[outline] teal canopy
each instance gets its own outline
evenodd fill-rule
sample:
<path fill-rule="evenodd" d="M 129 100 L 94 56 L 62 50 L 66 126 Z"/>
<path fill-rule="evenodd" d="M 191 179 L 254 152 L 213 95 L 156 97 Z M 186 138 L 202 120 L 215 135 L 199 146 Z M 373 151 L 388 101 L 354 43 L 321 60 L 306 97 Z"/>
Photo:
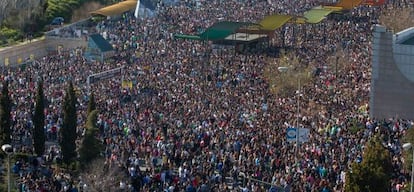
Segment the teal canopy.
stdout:
<path fill-rule="evenodd" d="M 198 35 L 197 35 L 175 34 L 174 36 L 175 38 L 179 38 L 195 40 L 200 40 L 215 41 L 224 39 L 230 35 L 234 33 L 239 29 L 246 26 L 250 26 L 255 25 L 259 26 L 259 24 L 246 22 L 238 22 L 226 21 L 222 21 L 214 24 L 208 28 L 202 33 Z"/>

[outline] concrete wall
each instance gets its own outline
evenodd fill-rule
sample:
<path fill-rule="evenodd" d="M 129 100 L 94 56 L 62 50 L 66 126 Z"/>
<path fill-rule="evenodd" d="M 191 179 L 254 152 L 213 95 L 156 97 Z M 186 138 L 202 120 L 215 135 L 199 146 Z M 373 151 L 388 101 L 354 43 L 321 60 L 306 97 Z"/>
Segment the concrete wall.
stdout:
<path fill-rule="evenodd" d="M 59 51 L 58 50 L 59 47 L 61 51 L 72 49 L 78 47 L 87 47 L 87 42 L 85 39 L 71 38 L 47 37 L 47 38 L 35 40 L 31 42 L 28 42 L 10 47 L 0 49 L 0 66 L 6 66 L 8 65 L 13 66 L 28 60 L 32 55 L 32 58 L 40 58 L 47 55 L 51 52 Z"/>
<path fill-rule="evenodd" d="M 410 49 L 395 43 L 395 38 L 392 32 L 387 30 L 382 26 L 376 26 L 373 33 L 372 72 L 372 76 L 370 102 L 370 113 L 371 117 L 381 119 L 394 117 L 408 119 L 414 119 L 414 82 L 409 77 L 414 76 L 414 70 L 407 70 L 410 69 L 414 69 L 414 60 L 407 62 L 401 62 L 404 61 L 408 61 L 406 57 L 411 57 L 410 55 L 414 48 L 412 45 Z"/>

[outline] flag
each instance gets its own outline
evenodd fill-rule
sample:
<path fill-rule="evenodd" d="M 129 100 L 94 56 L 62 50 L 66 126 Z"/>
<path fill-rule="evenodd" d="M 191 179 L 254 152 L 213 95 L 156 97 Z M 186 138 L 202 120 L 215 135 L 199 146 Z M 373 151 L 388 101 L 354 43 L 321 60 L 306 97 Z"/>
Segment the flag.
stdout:
<path fill-rule="evenodd" d="M 137 0 L 137 3 L 134 15 L 136 19 L 137 18 L 139 17 L 140 0 Z"/>
<path fill-rule="evenodd" d="M 132 81 L 123 80 L 122 83 L 122 88 L 130 88 L 130 90 L 133 86 L 133 85 Z"/>

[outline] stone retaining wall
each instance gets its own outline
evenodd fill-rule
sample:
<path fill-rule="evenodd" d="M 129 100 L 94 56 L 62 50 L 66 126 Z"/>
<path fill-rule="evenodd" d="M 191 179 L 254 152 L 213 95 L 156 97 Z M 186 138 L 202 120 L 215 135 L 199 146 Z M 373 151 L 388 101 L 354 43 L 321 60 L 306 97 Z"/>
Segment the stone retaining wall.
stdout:
<path fill-rule="evenodd" d="M 35 59 L 40 58 L 47 55 L 52 52 L 56 52 L 59 48 L 62 51 L 68 50 L 79 47 L 86 47 L 87 43 L 86 39 L 71 38 L 48 37 L 41 39 L 37 39 L 30 42 L 27 42 L 13 46 L 0 49 L 0 66 L 14 66 L 34 58 Z"/>

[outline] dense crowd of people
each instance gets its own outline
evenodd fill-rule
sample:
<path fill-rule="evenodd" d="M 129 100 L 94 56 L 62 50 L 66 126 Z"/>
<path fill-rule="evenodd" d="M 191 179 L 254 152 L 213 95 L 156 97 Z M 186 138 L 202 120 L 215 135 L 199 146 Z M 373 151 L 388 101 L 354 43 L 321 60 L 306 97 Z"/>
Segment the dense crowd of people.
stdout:
<path fill-rule="evenodd" d="M 10 68 L 2 72 L 1 80 L 10 82 L 10 94 L 13 101 L 13 139 L 16 152 L 32 153 L 31 142 L 32 116 L 37 80 L 42 77 L 47 100 L 45 133 L 49 142 L 57 141 L 62 119 L 62 102 L 68 82 L 73 81 L 78 93 L 78 134 L 81 139 L 86 119 L 86 110 L 90 92 L 95 93 L 99 111 L 97 123 L 105 149 L 102 154 L 106 161 L 106 166 L 121 166 L 128 177 L 120 187 L 127 191 L 313 191 L 343 191 L 346 172 L 352 163 L 361 161 L 364 145 L 374 133 L 380 133 L 384 142 L 388 146 L 393 158 L 392 191 L 397 191 L 408 182 L 409 176 L 402 168 L 402 150 L 400 139 L 413 122 L 408 120 L 394 119 L 381 120 L 370 118 L 367 112 L 370 87 L 371 37 L 373 26 L 384 8 L 397 8 L 408 4 L 391 2 L 384 7 L 369 7 L 361 6 L 351 10 L 346 19 L 326 19 L 320 24 L 303 26 L 290 24 L 282 31 L 276 31 L 276 38 L 270 41 L 275 46 L 280 46 L 280 34 L 284 33 L 284 46 L 289 46 L 302 64 L 317 69 L 325 69 L 316 74 L 312 81 L 301 86 L 301 95 L 293 93 L 288 97 L 278 99 L 269 90 L 269 83 L 263 74 L 264 68 L 271 62 L 278 62 L 272 49 L 264 49 L 251 54 L 221 47 L 213 49 L 211 45 L 204 42 L 173 38 L 176 33 L 194 34 L 220 20 L 255 22 L 270 14 L 299 14 L 317 5 L 320 1 L 304 0 L 294 3 L 289 0 L 258 1 L 214 0 L 195 3 L 182 2 L 174 6 L 158 5 L 156 17 L 135 19 L 131 13 L 125 13 L 121 18 L 101 21 L 95 28 L 114 46 L 116 56 L 105 62 L 87 60 L 76 49 L 39 59 L 25 68 Z M 32 159 L 28 162 L 20 161 L 14 165 L 13 172 L 21 178 L 16 183 L 20 191 L 87 191 L 88 183 L 65 172 L 49 166 L 53 160 L 59 159 L 60 153 L 58 146 L 51 146 L 44 157 Z M 297 124 L 311 130 L 309 141 L 300 145 L 299 151 L 295 151 L 295 144 L 286 142 L 286 129 Z M 86 79 L 89 75 L 119 67 L 124 67 L 121 77 L 96 82 L 87 87 Z M 340 50 L 349 58 L 344 66 L 334 71 L 328 58 Z M 131 82 L 133 86 L 121 86 L 122 80 Z M 300 114 L 297 113 L 297 100 L 300 100 Z"/>

